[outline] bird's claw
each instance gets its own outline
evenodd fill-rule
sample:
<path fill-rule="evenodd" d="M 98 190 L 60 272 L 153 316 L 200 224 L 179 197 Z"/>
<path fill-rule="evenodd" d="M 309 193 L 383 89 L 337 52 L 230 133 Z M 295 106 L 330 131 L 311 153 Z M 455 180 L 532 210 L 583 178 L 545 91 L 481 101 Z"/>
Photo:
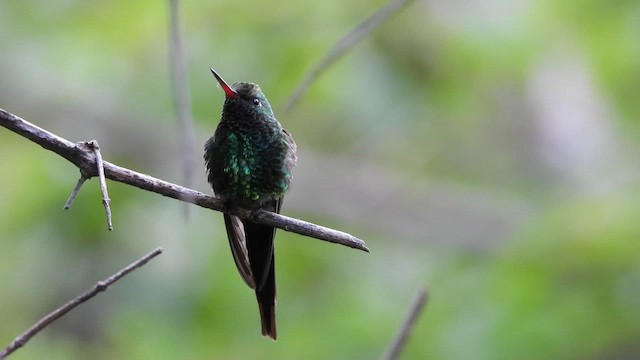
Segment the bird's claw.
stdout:
<path fill-rule="evenodd" d="M 259 214 L 259 213 L 263 210 L 259 208 L 251 211 L 251 213 L 249 217 L 250 220 L 255 221 L 257 218 Z"/>

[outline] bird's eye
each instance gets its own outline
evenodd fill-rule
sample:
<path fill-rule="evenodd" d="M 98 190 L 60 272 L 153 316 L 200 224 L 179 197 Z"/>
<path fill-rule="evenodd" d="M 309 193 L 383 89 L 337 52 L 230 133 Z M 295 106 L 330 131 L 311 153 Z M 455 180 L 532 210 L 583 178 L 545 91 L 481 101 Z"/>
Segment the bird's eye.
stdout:
<path fill-rule="evenodd" d="M 257 106 L 261 106 L 261 103 L 259 99 L 257 98 L 255 98 L 252 100 L 254 105 Z"/>

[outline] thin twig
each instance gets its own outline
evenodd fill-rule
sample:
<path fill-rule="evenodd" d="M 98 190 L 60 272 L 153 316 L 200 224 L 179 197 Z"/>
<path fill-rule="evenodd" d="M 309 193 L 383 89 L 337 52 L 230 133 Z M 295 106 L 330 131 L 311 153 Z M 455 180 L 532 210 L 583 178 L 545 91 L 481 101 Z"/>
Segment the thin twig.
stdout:
<path fill-rule="evenodd" d="M 422 288 L 416 296 L 404 321 L 400 327 L 397 335 L 385 353 L 382 358 L 386 360 L 393 360 L 398 359 L 404 347 L 417 320 L 424 308 L 428 298 L 428 293 L 426 288 Z"/>
<path fill-rule="evenodd" d="M 82 174 L 80 178 L 79 178 L 77 183 L 73 190 L 64 206 L 64 209 L 67 210 L 70 208 L 77 194 L 82 186 L 86 180 L 86 179 Z"/>
<path fill-rule="evenodd" d="M 102 194 L 102 201 L 105 208 L 107 220 L 108 228 L 109 232 L 113 230 L 111 209 L 110 208 L 110 203 L 111 201 L 109 197 L 104 171 L 104 163 L 97 140 L 91 140 L 85 144 L 93 151 L 96 161 L 96 165 Z"/>
<path fill-rule="evenodd" d="M 271 226 L 321 240 L 344 245 L 353 248 L 369 252 L 364 241 L 346 233 L 300 220 L 265 211 L 258 211 L 252 218 L 252 211 L 245 209 L 228 209 L 220 199 L 159 179 L 104 161 L 104 173 L 106 178 L 169 197 L 210 209 L 235 215 L 245 219 L 251 218 L 254 222 Z M 97 175 L 96 161 L 94 153 L 87 149 L 24 120 L 0 108 L 0 125 L 20 135 L 65 158 L 79 168 L 81 173 L 91 177 Z"/>
<path fill-rule="evenodd" d="M 195 150 L 194 145 L 196 142 L 192 116 L 186 66 L 186 52 L 183 45 L 183 39 L 181 34 L 180 19 L 180 4 L 179 0 L 169 0 L 169 27 L 170 46 L 169 50 L 171 81 L 172 85 L 172 93 L 175 109 L 180 131 L 180 143 L 182 154 L 184 185 L 187 187 L 191 187 L 193 183 L 193 176 L 196 168 L 195 157 L 194 158 Z M 189 206 L 185 203 L 185 218 L 189 216 Z"/>
<path fill-rule="evenodd" d="M 407 5 L 413 0 L 391 0 L 377 11 L 354 28 L 335 44 L 329 51 L 306 75 L 294 90 L 283 107 L 283 113 L 285 114 L 289 112 L 311 85 L 319 76 L 323 72 L 362 39 L 389 17 L 406 5 Z"/>
<path fill-rule="evenodd" d="M 27 330 L 12 341 L 5 349 L 0 352 L 0 360 L 2 360 L 19 348 L 23 346 L 34 336 L 53 322 L 67 313 L 79 305 L 87 301 L 99 293 L 104 291 L 117 281 L 131 272 L 144 265 L 150 260 L 163 252 L 163 248 L 159 247 L 134 262 L 110 277 L 97 283 L 93 288 L 83 293 L 72 300 L 61 306 L 41 319 Z"/>

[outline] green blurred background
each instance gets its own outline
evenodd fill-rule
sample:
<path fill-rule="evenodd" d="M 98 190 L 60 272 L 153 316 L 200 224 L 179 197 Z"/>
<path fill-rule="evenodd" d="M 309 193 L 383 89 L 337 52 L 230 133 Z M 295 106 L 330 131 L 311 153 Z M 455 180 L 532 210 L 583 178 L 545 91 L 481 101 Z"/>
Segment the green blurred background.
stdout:
<path fill-rule="evenodd" d="M 404 354 L 409 359 L 640 359 L 640 174 L 637 160 L 640 144 L 640 1 L 566 0 L 417 1 L 395 15 L 322 75 L 292 112 L 278 112 L 299 80 L 339 38 L 381 5 L 383 1 L 271 2 L 218 2 L 195 0 L 181 4 L 197 140 L 195 162 L 201 163 L 200 149 L 218 122 L 224 96 L 207 69 L 214 66 L 228 81 L 246 80 L 261 84 L 282 124 L 293 133 L 299 147 L 299 165 L 282 213 L 346 231 L 367 240 L 371 255 L 280 231 L 277 237 L 278 341 L 262 339 L 254 296 L 235 271 L 220 214 L 193 206 L 190 219 L 185 222 L 182 203 L 109 181 L 115 230 L 108 233 L 96 179 L 87 182 L 69 212 L 61 210 L 80 173 L 69 162 L 4 129 L 0 131 L 0 347 L 7 343 L 42 316 L 155 247 L 162 246 L 166 253 L 43 331 L 10 359 L 370 359 L 379 357 L 390 342 L 419 287 L 428 286 L 431 296 Z M 162 1 L 0 1 L 0 107 L 73 141 L 97 139 L 107 160 L 172 182 L 183 183 L 178 132 L 170 90 L 167 32 L 167 4 Z M 193 187 L 210 194 L 202 169 Z"/>

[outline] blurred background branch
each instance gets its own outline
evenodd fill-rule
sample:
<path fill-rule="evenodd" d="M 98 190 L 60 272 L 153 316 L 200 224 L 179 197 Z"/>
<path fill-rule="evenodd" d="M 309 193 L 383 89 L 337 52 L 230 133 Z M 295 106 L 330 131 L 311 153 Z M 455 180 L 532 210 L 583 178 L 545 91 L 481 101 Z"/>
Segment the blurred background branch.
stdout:
<path fill-rule="evenodd" d="M 179 127 L 179 140 L 182 153 L 183 179 L 185 187 L 189 188 L 193 186 L 193 179 L 194 173 L 197 167 L 195 160 L 195 144 L 197 143 L 194 130 L 187 74 L 187 63 L 185 47 L 181 29 L 180 14 L 180 0 L 169 0 L 169 39 L 170 44 L 169 51 L 171 82 L 172 95 L 176 116 Z M 190 206 L 185 203 L 184 208 L 186 217 L 188 218 Z"/>
<path fill-rule="evenodd" d="M 414 0 L 389 0 L 386 4 L 351 30 L 330 49 L 325 56 L 321 58 L 315 66 L 307 72 L 288 98 L 282 110 L 285 115 L 290 111 L 313 83 L 321 74 L 350 49 L 354 47 L 358 42 L 368 35 L 385 20 Z"/>
<path fill-rule="evenodd" d="M 397 334 L 382 357 L 385 360 L 394 360 L 399 359 L 402 352 L 420 315 L 424 309 L 425 306 L 428 299 L 428 293 L 426 288 L 421 288 L 410 305 L 409 310 L 404 320 L 399 327 Z"/>
<path fill-rule="evenodd" d="M 122 278 L 130 273 L 143 266 L 149 261 L 155 257 L 161 254 L 163 250 L 159 247 L 135 261 L 121 270 L 106 279 L 100 281 L 91 289 L 85 292 L 68 302 L 64 304 L 41 319 L 19 336 L 0 352 L 0 360 L 4 359 L 18 349 L 22 347 L 34 336 L 58 319 L 65 315 L 76 307 L 86 302 L 101 292 L 106 291 L 109 287 Z"/>

